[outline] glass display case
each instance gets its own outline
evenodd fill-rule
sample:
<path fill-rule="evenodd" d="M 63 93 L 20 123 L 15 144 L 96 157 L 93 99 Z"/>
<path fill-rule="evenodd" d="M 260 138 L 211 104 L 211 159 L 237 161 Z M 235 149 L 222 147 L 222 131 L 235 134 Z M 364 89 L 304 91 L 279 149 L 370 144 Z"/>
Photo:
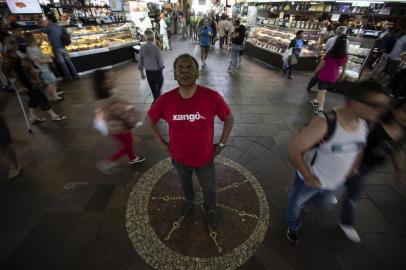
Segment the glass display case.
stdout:
<path fill-rule="evenodd" d="M 250 32 L 248 42 L 256 46 L 274 53 L 282 55 L 288 47 L 290 43 L 295 37 L 296 32 L 300 29 L 279 27 L 267 25 L 265 26 L 254 26 Z M 317 37 L 318 30 L 304 30 L 304 38 L 307 42 L 307 45 L 302 48 L 301 52 L 300 57 L 317 57 L 319 53 L 318 36 Z"/>
<path fill-rule="evenodd" d="M 138 36 L 136 28 L 132 22 L 126 22 L 122 23 L 116 23 L 92 25 L 78 27 L 68 26 L 66 28 L 71 37 L 71 44 L 66 48 L 79 74 L 85 74 L 97 69 L 105 67 L 110 67 L 130 61 L 134 61 L 134 46 L 141 42 L 137 39 Z M 52 57 L 53 53 L 46 34 L 36 34 L 37 40 L 42 41 L 40 46 L 43 52 Z"/>
<path fill-rule="evenodd" d="M 116 48 L 133 45 L 137 42 L 135 32 L 135 28 L 132 23 L 118 23 L 114 24 L 98 25 L 78 27 L 68 27 L 66 28 L 71 37 L 71 44 L 65 47 L 72 57 L 81 56 L 110 50 Z M 48 55 L 52 55 L 52 50 L 49 43 L 48 44 L 46 35 L 42 34 L 38 38 L 43 40 L 41 48 L 44 53 Z"/>

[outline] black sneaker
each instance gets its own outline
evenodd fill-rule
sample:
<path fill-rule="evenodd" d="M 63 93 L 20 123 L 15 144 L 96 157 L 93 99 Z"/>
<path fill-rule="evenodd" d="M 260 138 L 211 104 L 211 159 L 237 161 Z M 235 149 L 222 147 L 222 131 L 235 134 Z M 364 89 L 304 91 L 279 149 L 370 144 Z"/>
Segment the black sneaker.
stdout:
<path fill-rule="evenodd" d="M 287 78 L 291 80 L 293 79 L 293 77 L 289 75 Z"/>
<path fill-rule="evenodd" d="M 289 229 L 287 231 L 287 238 L 290 243 L 294 245 L 298 245 L 298 233 Z"/>
<path fill-rule="evenodd" d="M 217 224 L 217 214 L 215 209 L 213 209 L 206 212 L 205 213 L 205 217 L 207 225 L 212 228 L 216 228 Z"/>
<path fill-rule="evenodd" d="M 129 161 L 130 166 L 131 165 L 135 164 L 140 163 L 146 160 L 146 158 L 141 156 L 137 156 L 137 158 Z"/>
<path fill-rule="evenodd" d="M 182 213 L 184 216 L 188 216 L 192 213 L 194 206 L 194 205 L 193 201 L 185 201 L 183 205 Z"/>

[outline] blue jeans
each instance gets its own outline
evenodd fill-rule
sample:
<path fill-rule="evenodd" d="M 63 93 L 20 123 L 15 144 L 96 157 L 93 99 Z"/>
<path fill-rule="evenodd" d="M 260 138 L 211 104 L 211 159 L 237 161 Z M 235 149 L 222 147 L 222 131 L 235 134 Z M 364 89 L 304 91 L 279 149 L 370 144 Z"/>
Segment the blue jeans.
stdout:
<path fill-rule="evenodd" d="M 241 45 L 236 44 L 232 44 L 231 47 L 231 59 L 229 67 L 229 69 L 237 69 L 238 67 L 240 55 L 241 47 Z"/>
<path fill-rule="evenodd" d="M 359 198 L 364 186 L 364 177 L 369 173 L 371 169 L 363 164 L 359 170 L 359 174 L 352 177 L 347 180 L 345 184 L 346 188 L 346 195 L 343 204 L 342 214 L 341 219 L 341 223 L 347 225 L 353 225 L 354 221 L 355 203 Z"/>
<path fill-rule="evenodd" d="M 311 199 L 317 195 L 324 197 L 331 195 L 331 191 L 306 186 L 303 180 L 297 173 L 294 184 L 294 185 L 289 196 L 287 214 L 287 218 L 288 228 L 292 231 L 298 232 L 301 224 L 301 212 L 306 202 L 307 202 Z"/>
<path fill-rule="evenodd" d="M 71 60 L 67 51 L 65 48 L 54 49 L 54 53 L 56 60 L 60 67 L 62 71 L 65 78 L 78 78 L 78 75 L 75 67 Z"/>

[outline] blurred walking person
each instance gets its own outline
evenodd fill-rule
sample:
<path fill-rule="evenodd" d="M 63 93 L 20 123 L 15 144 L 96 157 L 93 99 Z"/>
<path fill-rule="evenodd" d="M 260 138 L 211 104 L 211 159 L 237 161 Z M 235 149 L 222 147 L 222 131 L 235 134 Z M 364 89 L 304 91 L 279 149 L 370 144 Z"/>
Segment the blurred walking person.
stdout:
<path fill-rule="evenodd" d="M 406 100 L 398 102 L 382 120 L 382 121 L 374 126 L 368 135 L 367 144 L 363 154 L 360 158 L 354 165 L 351 171 L 350 175 L 345 184 L 347 193 L 344 200 L 340 226 L 349 240 L 356 242 L 360 242 L 361 240 L 354 226 L 355 207 L 363 189 L 365 179 L 375 168 L 384 163 L 391 158 L 395 172 L 396 179 L 399 185 L 405 184 L 405 153 L 403 145 L 406 141 Z"/>
<path fill-rule="evenodd" d="M 113 77 L 107 70 L 97 70 L 94 75 L 93 80 L 94 89 L 96 97 L 98 100 L 98 105 L 95 113 L 94 126 L 98 131 L 104 135 L 109 135 L 122 144 L 122 147 L 107 160 L 100 162 L 97 166 L 101 171 L 109 175 L 111 170 L 119 159 L 125 155 L 128 156 L 130 165 L 142 162 L 146 159 L 140 156 L 135 153 L 133 143 L 133 138 L 131 130 L 136 126 L 136 115 L 135 108 L 126 101 L 115 96 L 113 90 L 115 86 Z"/>
<path fill-rule="evenodd" d="M 48 99 L 42 91 L 45 89 L 45 85 L 38 71 L 31 60 L 24 54 L 17 50 L 18 46 L 16 39 L 12 36 L 7 36 L 5 42 L 6 48 L 7 48 L 4 59 L 3 68 L 9 80 L 13 82 L 19 92 L 26 93 L 29 98 L 28 104 L 30 116 L 30 120 L 35 123 L 45 121 L 45 119 L 39 116 L 36 111 L 36 108 L 39 107 L 48 114 L 53 121 L 61 121 L 66 119 L 66 117 L 58 115 L 51 107 Z"/>
<path fill-rule="evenodd" d="M 45 92 L 50 101 L 61 101 L 65 99 L 57 95 L 56 88 L 57 88 L 56 83 L 56 78 L 50 68 L 49 64 L 53 62 L 52 58 L 47 56 L 42 53 L 33 34 L 31 33 L 25 33 L 25 37 L 27 45 L 26 50 L 28 57 L 34 62 L 35 66 L 39 69 L 41 77 L 46 85 Z"/>
<path fill-rule="evenodd" d="M 322 197 L 331 196 L 334 191 L 343 186 L 356 160 L 360 158 L 367 142 L 368 128 L 367 121 L 378 121 L 387 108 L 390 101 L 387 90 L 374 81 L 366 81 L 356 84 L 351 84 L 346 87 L 347 94 L 345 106 L 315 118 L 307 125 L 302 130 L 292 141 L 289 146 L 288 151 L 291 162 L 297 170 L 293 187 L 289 196 L 287 212 L 287 222 L 288 226 L 287 237 L 291 243 L 297 245 L 299 238 L 299 229 L 301 225 L 301 213 L 303 208 L 308 201 L 317 195 Z"/>

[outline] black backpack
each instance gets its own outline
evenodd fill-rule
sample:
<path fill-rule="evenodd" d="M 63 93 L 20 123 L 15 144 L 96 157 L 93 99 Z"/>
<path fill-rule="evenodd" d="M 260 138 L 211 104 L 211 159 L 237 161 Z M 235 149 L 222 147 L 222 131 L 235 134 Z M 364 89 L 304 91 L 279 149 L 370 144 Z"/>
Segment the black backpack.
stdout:
<path fill-rule="evenodd" d="M 333 110 L 325 113 L 323 113 L 327 122 L 327 131 L 325 135 L 313 148 L 314 149 L 316 149 L 316 150 L 312 159 L 310 163 L 311 167 L 315 162 L 317 158 L 317 149 L 320 145 L 324 144 L 329 141 L 335 132 L 337 123 L 337 115 L 335 111 Z"/>
<path fill-rule="evenodd" d="M 71 38 L 69 34 L 65 28 L 62 28 L 61 42 L 63 46 L 67 46 L 71 44 Z"/>

